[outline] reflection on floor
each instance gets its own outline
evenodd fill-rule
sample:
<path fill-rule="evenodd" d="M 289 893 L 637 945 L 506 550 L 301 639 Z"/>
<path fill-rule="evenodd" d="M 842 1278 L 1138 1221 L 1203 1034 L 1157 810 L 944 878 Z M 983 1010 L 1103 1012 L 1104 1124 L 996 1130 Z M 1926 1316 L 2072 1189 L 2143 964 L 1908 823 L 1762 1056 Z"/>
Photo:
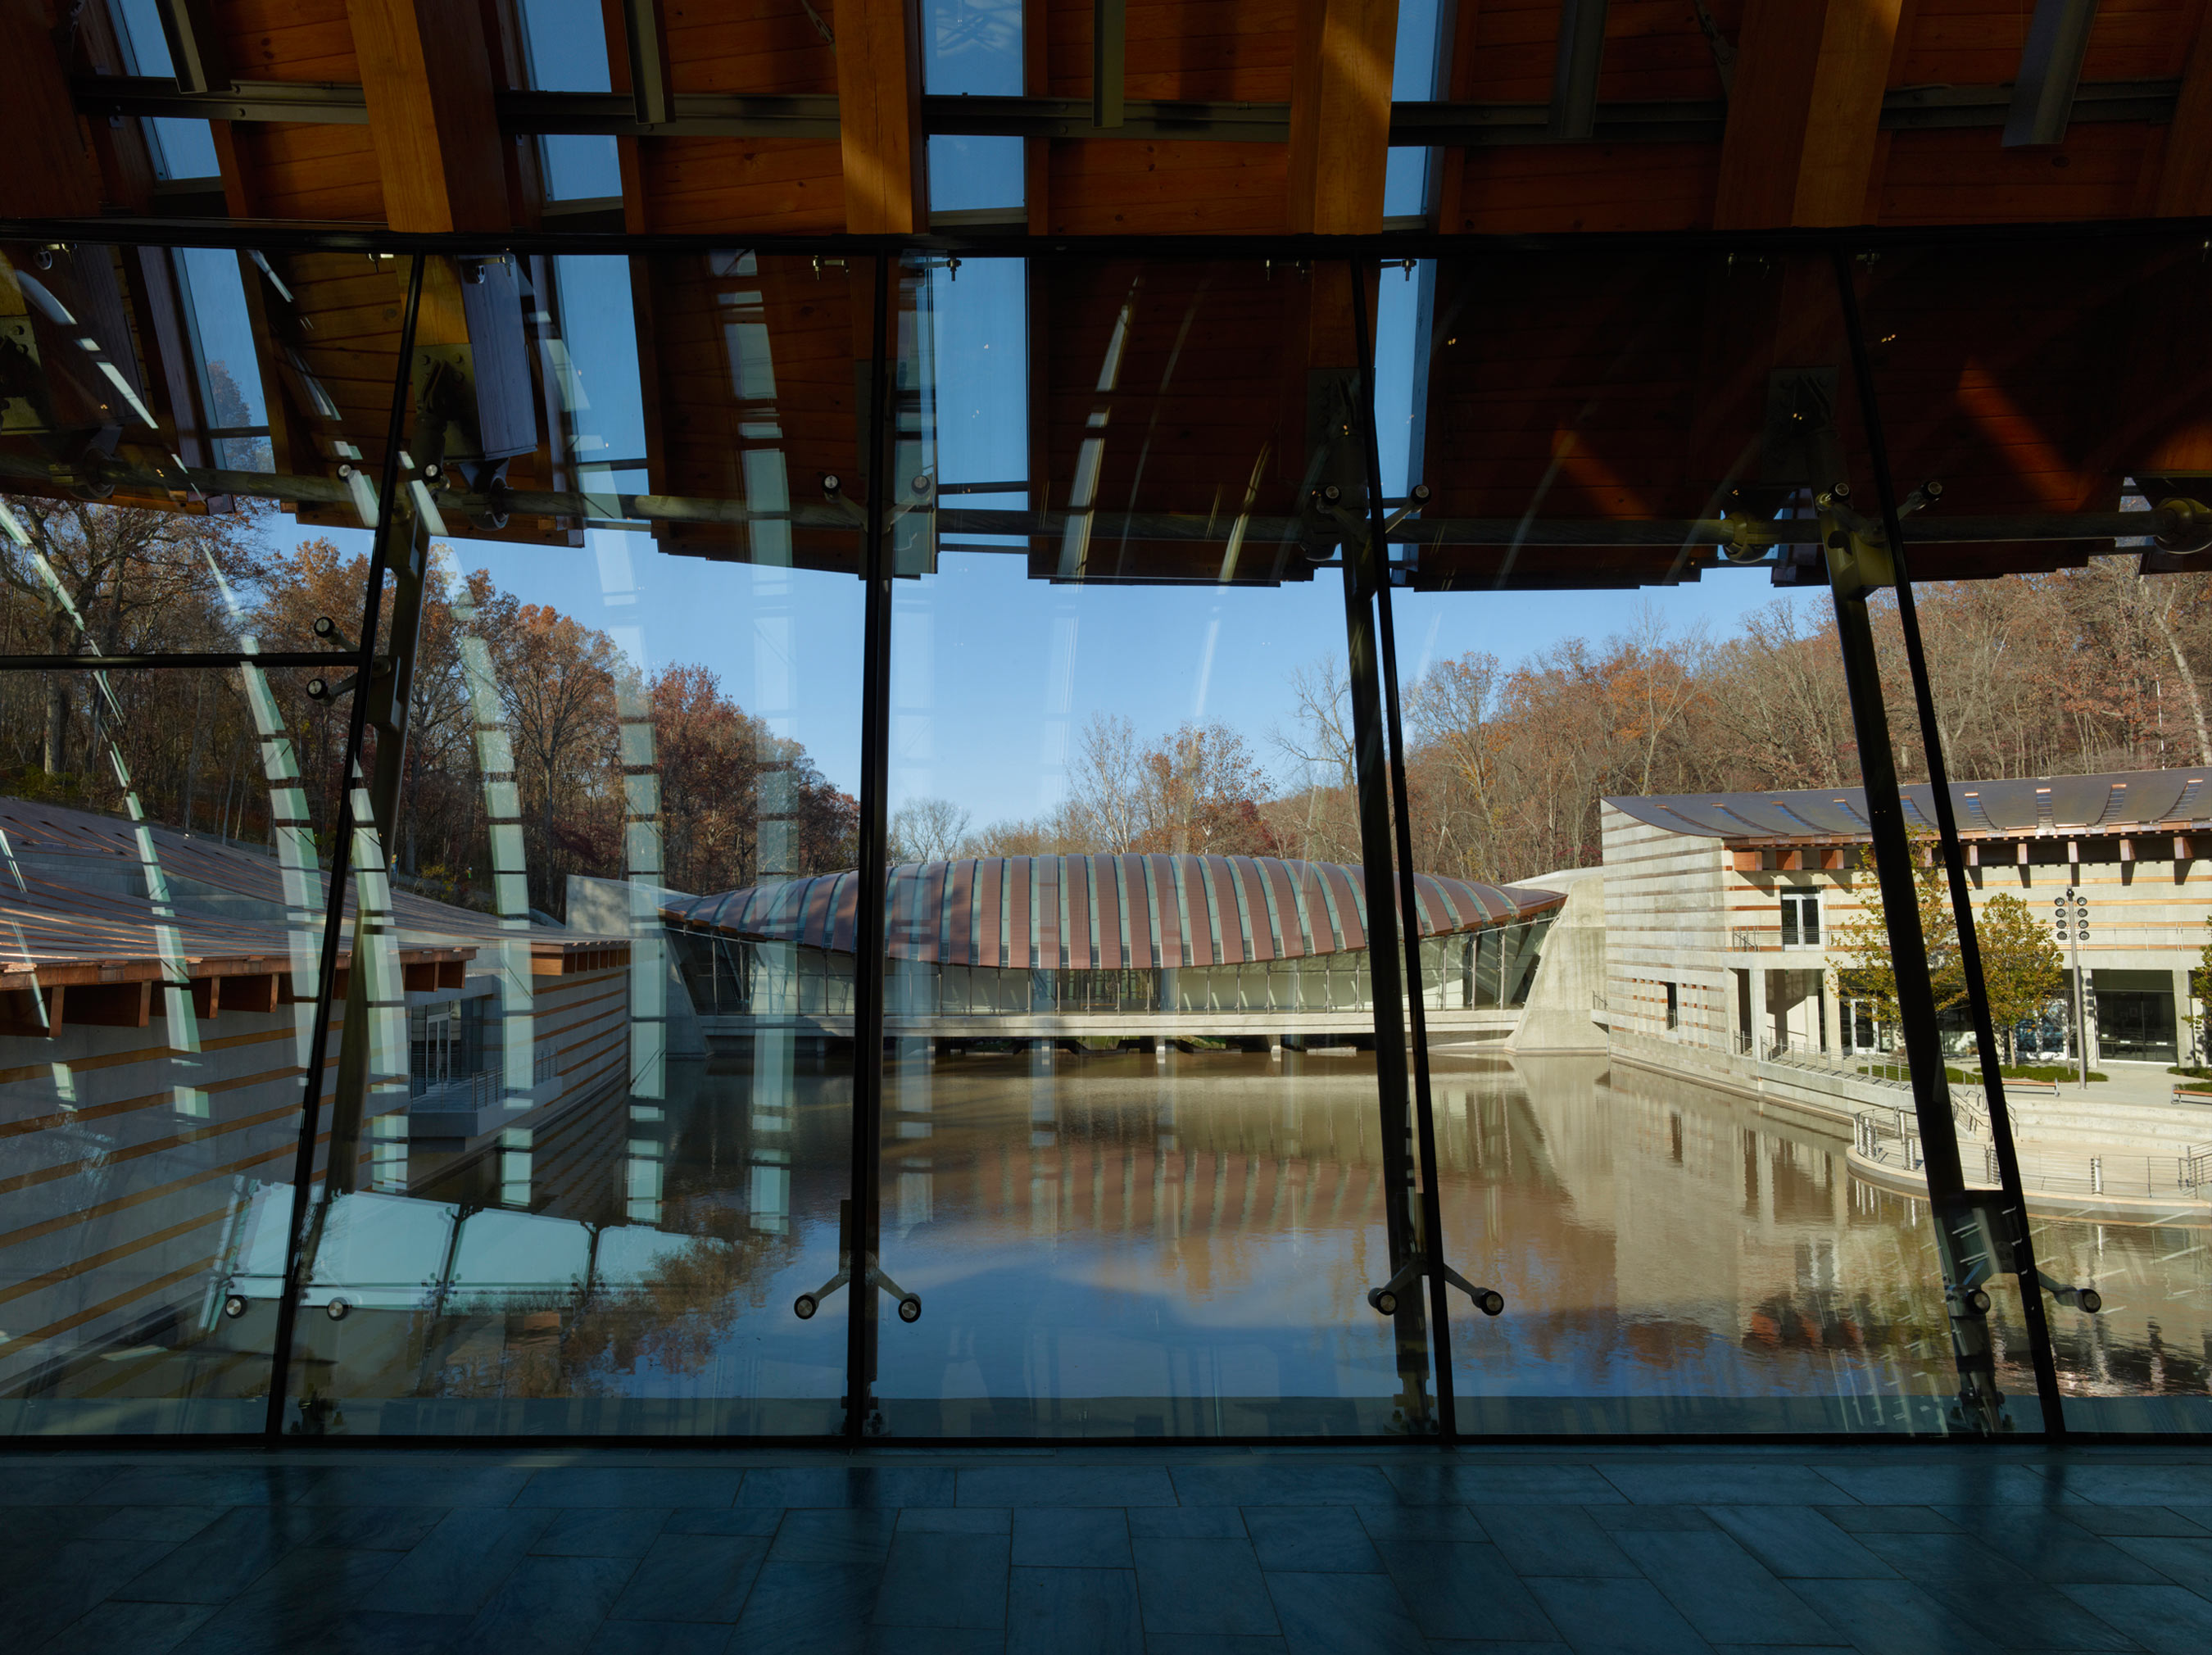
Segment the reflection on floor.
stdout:
<path fill-rule="evenodd" d="M 1323 1437 L 1418 1431 L 1425 1368 L 1402 1373 L 1392 1327 L 1364 1299 L 1386 1276 L 1382 1160 L 1371 1057 L 1195 1052 L 1169 1057 L 1013 1052 L 900 1058 L 887 1073 L 882 1267 L 926 1306 L 911 1327 L 883 1315 L 875 1390 L 883 1434 L 895 1438 Z M 332 1220 L 302 1321 L 292 1429 L 348 1434 L 833 1435 L 842 1427 L 848 1294 L 801 1321 L 792 1305 L 834 1275 L 849 1160 L 850 1075 L 840 1059 L 792 1056 L 781 1066 L 671 1064 L 667 1097 L 648 1107 L 618 1093 L 581 1104 L 523 1144 L 454 1160 L 416 1150 L 407 1192 L 374 1223 Z M 1583 1058 L 1511 1061 L 1439 1052 L 1434 1080 L 1447 1256 L 1508 1304 L 1496 1321 L 1460 1309 L 1449 1331 L 1461 1430 L 1470 1434 L 1775 1431 L 1943 1433 L 1955 1383 L 1924 1204 L 1854 1182 L 1840 1135 L 1694 1086 Z M 2038 1248 L 2060 1275 L 2100 1287 L 2105 1313 L 2053 1312 L 2072 1427 L 2151 1433 L 2212 1424 L 2212 1256 L 2202 1230 L 2039 1221 Z M 277 1270 L 246 1244 L 180 1287 L 204 1333 L 81 1356 L 0 1423 L 47 1433 L 252 1431 L 261 1425 Z M 2039 1424 L 2010 1287 L 1991 1318 L 2016 1427 Z"/>
<path fill-rule="evenodd" d="M 931 1655 L 1456 1651 L 1541 1655 L 1700 1655 L 1766 1644 L 1913 1655 L 2021 1648 L 2196 1655 L 2212 1646 L 2212 1450 L 1890 1446 L 1844 1450 L 1033 1451 L 934 1455 L 594 1451 L 78 1454 L 0 1457 L 0 1646 L 16 1652 L 667 1652 L 671 1655 Z"/>

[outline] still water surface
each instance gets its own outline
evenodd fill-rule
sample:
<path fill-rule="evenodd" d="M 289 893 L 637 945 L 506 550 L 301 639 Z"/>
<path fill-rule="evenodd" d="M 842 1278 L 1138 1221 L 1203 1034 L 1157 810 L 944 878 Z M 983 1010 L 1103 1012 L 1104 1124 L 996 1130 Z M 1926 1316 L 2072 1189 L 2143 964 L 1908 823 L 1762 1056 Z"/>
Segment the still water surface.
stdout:
<path fill-rule="evenodd" d="M 1147 1056 L 914 1057 L 893 1066 L 887 1082 L 882 1269 L 924 1307 L 911 1326 L 883 1310 L 878 1337 L 878 1427 L 890 1436 L 1263 1435 L 1421 1430 L 1427 1381 L 1364 1297 L 1388 1275 L 1372 1061 L 1361 1056 L 1176 1054 L 1163 1066 Z M 1437 1053 L 1435 1085 L 1448 1256 L 1508 1303 L 1494 1321 L 1457 1301 L 1449 1336 L 1462 1431 L 1832 1429 L 1941 1432 L 1954 1383 L 1925 1205 L 1853 1181 L 1841 1135 L 1774 1119 L 1693 1084 L 1579 1058 L 1511 1060 Z M 835 1431 L 842 1416 L 846 1293 L 801 1322 L 792 1302 L 836 1273 L 851 1083 L 834 1068 L 801 1063 L 755 1080 L 743 1065 L 679 1065 L 660 1121 L 640 1123 L 620 1098 L 540 1135 L 526 1192 L 533 1210 L 602 1225 L 649 1224 L 696 1238 L 635 1281 L 573 1302 L 313 1328 L 309 1370 L 359 1430 Z M 2204 1230 L 2051 1222 L 2037 1226 L 2051 1267 L 2103 1288 L 2103 1317 L 2053 1310 L 2074 1425 L 2151 1430 L 2198 1417 L 2212 1355 Z M 2005 1292 L 1995 1314 L 2002 1383 L 2021 1429 L 2039 1423 L 2015 1301 Z M 489 1163 L 451 1167 L 422 1183 L 425 1196 L 516 1199 L 513 1157 L 495 1191 Z"/>

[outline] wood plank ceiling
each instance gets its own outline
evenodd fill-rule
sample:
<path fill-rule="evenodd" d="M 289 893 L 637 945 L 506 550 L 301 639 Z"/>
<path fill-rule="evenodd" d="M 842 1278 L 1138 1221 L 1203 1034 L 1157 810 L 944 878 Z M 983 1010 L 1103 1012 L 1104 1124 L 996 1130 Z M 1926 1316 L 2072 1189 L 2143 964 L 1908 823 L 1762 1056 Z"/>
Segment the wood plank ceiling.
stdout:
<path fill-rule="evenodd" d="M 959 99 L 925 87 L 923 0 L 599 0 L 608 91 L 533 88 L 520 0 L 160 0 L 175 21 L 176 83 L 136 76 L 109 0 L 0 0 L 0 100 L 31 152 L 0 172 L 0 217 L 210 216 L 483 232 L 559 226 L 750 236 L 996 228 L 1038 234 L 1370 233 L 1403 226 L 1498 234 L 2054 222 L 2212 214 L 2212 0 L 1441 0 L 1435 100 L 1393 100 L 1398 0 L 1022 0 L 1021 94 Z M 1773 508 L 1776 464 L 1759 460 L 1779 365 L 1841 360 L 1832 293 L 1801 266 L 1556 255 L 1498 271 L 1441 261 L 1419 466 L 1438 490 L 1427 517 L 1688 518 Z M 1344 271 L 1270 269 L 1212 271 L 1041 263 L 1030 277 L 1030 508 L 1073 513 L 1108 499 L 1215 524 L 1296 514 L 1310 484 L 1315 384 L 1357 367 Z M 1895 435 L 1899 472 L 1951 476 L 1977 511 L 2112 510 L 2124 475 L 2212 472 L 2212 433 L 2198 429 L 2212 340 L 2155 333 L 2140 301 L 2185 277 L 2146 271 L 2130 293 L 2088 260 L 2051 314 L 2051 278 L 1990 257 L 1962 288 L 1956 266 L 1899 259 L 1862 277 L 1886 386 L 1920 411 Z M 850 567 L 855 541 L 826 477 L 854 477 L 872 320 L 844 261 L 727 253 L 630 261 L 648 492 L 811 509 L 764 532 L 742 513 L 655 524 L 665 550 Z M 250 284 L 278 472 L 331 478 L 381 456 L 401 262 L 295 253 Z M 518 366 L 514 441 L 478 429 L 447 457 L 519 490 L 580 487 L 554 356 L 561 322 L 542 259 L 494 272 L 521 295 L 488 339 L 481 271 L 441 259 L 426 283 L 422 344 Z M 1121 532 L 1110 547 L 1079 520 L 1030 538 L 1039 578 L 1302 579 L 1294 545 Z M 1690 579 L 1715 548 L 1519 548 L 1468 541 L 1424 557 L 1424 585 Z M 171 454 L 204 465 L 180 411 L 191 397 L 163 267 L 142 257 L 138 276 L 68 268 L 48 283 L 86 306 L 126 304 Z M 932 135 L 1018 135 L 1024 143 L 1020 204 L 933 217 L 926 161 Z M 140 115 L 209 119 L 221 191 L 159 179 Z M 620 198 L 552 199 L 544 133 L 611 136 Z M 1392 147 L 1430 151 L 1426 195 L 1386 222 L 1384 173 Z M 2079 561 L 2082 545 L 1945 553 L 1930 574 Z M 563 541 L 580 517 L 490 513 L 471 532 Z M 2159 336 L 2164 378 L 2101 372 Z M 304 521 L 345 521 L 343 490 L 294 504 Z M 1141 450 L 1097 436 L 1112 426 L 1157 434 Z"/>

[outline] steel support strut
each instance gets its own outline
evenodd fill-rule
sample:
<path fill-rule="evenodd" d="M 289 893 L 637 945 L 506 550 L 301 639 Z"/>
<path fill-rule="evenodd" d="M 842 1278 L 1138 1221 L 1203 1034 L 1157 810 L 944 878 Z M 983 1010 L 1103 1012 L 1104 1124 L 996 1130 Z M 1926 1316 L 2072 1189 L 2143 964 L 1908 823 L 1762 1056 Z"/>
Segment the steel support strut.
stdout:
<path fill-rule="evenodd" d="M 1382 547 L 1367 528 L 1366 515 L 1339 506 L 1370 494 L 1370 465 L 1347 439 L 1372 417 L 1359 411 L 1369 394 L 1362 372 L 1316 370 L 1310 382 L 1309 420 L 1315 447 L 1310 460 L 1308 506 L 1320 539 L 1341 543 L 1350 692 L 1385 1189 L 1386 1229 L 1392 1278 L 1420 1268 L 1423 1226 L 1416 1177 L 1392 861 L 1389 772 L 1384 751 L 1374 595 L 1381 577 Z M 1428 1435 L 1438 1429 L 1429 1393 L 1430 1362 L 1426 1317 L 1418 1293 L 1391 1295 L 1401 1390 L 1395 1424 L 1404 1432 Z M 1356 263 L 1314 267 L 1317 306 L 1323 271 L 1341 270 L 1356 286 L 1363 278 Z"/>
<path fill-rule="evenodd" d="M 1889 558 L 1956 928 L 1998 1171 L 2000 1195 L 1991 1248 L 2016 1276 L 2045 1431 L 2053 1438 L 2065 1435 L 2063 1402 L 2040 1286 L 2050 1285 L 2063 1303 L 2083 1304 L 2075 1290 L 2048 1280 L 2036 1264 L 1968 885 L 1911 578 L 1900 514 L 1850 258 L 1838 248 L 1833 265 Z"/>
<path fill-rule="evenodd" d="M 1954 1421 L 1988 1435 L 2009 1427 L 1996 1385 L 1986 1316 L 1988 1302 L 1974 1254 L 1964 1244 L 1974 1233 L 1974 1209 L 1966 1195 L 1937 1026 L 1932 982 L 1868 608 L 1868 593 L 1890 578 L 1887 551 L 1855 534 L 1837 511 L 1836 484 L 1816 494 L 1845 677 L 1860 758 L 1869 829 L 1897 987 L 1899 1023 L 1904 1034 L 1951 1334 L 1961 1384 Z"/>
<path fill-rule="evenodd" d="M 273 1438 L 282 1435 L 300 1293 L 303 1227 L 313 1171 L 333 999 L 356 824 L 355 794 L 368 717 L 368 696 L 355 695 L 342 761 L 313 1018 L 311 1026 L 287 1232 L 284 1283 L 278 1302 L 264 1433 Z M 365 683 L 373 671 L 407 412 L 414 343 L 424 273 L 424 259 L 417 255 L 411 262 L 398 338 L 398 368 L 392 392 L 367 577 L 357 671 Z"/>
<path fill-rule="evenodd" d="M 861 760 L 854 1027 L 854 1041 L 850 1178 L 852 1220 L 841 1244 L 841 1273 L 849 1277 L 854 1259 L 864 1260 L 872 1272 L 879 1243 L 886 914 L 890 663 L 892 610 L 886 497 L 892 475 L 889 319 L 894 298 L 892 259 L 880 253 L 873 259 L 872 341 L 862 473 L 866 491 L 865 514 Z M 878 1294 L 862 1290 L 849 1295 L 845 1437 L 855 1445 L 883 1427 L 874 1405 Z"/>

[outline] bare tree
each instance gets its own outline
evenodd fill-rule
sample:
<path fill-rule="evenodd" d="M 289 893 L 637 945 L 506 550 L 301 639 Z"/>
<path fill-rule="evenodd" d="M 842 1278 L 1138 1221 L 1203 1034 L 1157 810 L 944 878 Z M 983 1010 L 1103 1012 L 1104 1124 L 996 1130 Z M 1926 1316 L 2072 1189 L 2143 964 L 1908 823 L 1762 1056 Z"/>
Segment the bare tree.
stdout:
<path fill-rule="evenodd" d="M 970 824 L 969 812 L 951 801 L 936 797 L 909 800 L 894 813 L 889 824 L 890 861 L 896 863 L 950 860 L 961 855 Z"/>

